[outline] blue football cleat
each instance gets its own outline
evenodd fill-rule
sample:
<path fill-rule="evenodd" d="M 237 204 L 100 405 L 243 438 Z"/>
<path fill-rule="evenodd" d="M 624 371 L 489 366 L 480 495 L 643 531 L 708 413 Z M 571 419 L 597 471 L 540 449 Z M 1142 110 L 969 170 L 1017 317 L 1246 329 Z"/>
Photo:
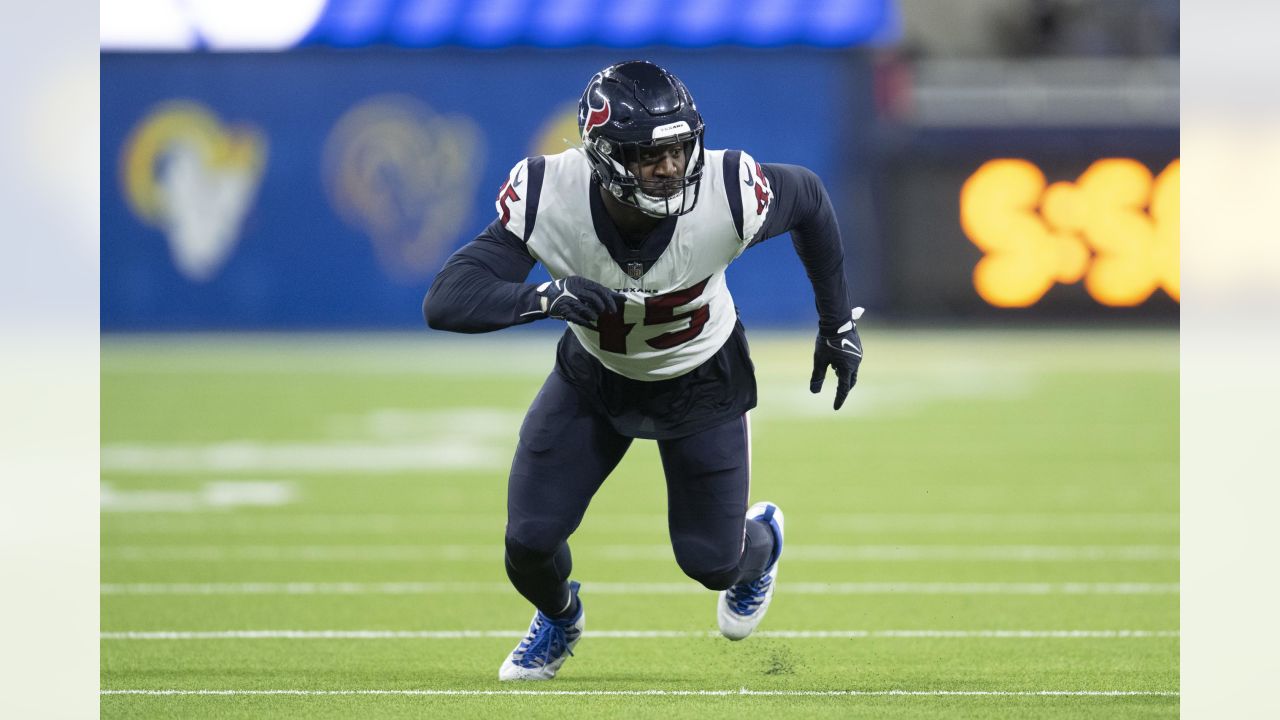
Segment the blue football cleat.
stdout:
<path fill-rule="evenodd" d="M 527 634 L 501 666 L 498 677 L 501 681 L 524 680 L 549 680 L 554 678 L 559 668 L 572 653 L 585 628 L 585 613 L 580 603 L 579 611 L 574 618 L 566 620 L 554 620 L 539 611 L 535 613 Z M 580 582 L 570 582 L 570 589 L 574 598 L 578 597 Z"/>
<path fill-rule="evenodd" d="M 720 593 L 717 605 L 717 618 L 720 631 L 726 637 L 732 640 L 741 640 L 750 635 L 762 620 L 770 604 L 775 589 L 778 572 L 778 564 L 783 546 L 783 513 L 774 503 L 760 502 L 748 509 L 746 516 L 748 520 L 757 520 L 770 524 L 774 537 L 774 549 L 770 565 L 761 577 L 752 581 L 739 583 Z"/>

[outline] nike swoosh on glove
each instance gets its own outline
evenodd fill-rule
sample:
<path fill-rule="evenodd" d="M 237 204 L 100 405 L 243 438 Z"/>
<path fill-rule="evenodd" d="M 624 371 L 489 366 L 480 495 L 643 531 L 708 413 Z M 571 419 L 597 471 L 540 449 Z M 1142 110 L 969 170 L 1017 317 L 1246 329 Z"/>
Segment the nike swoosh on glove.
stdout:
<path fill-rule="evenodd" d="M 851 388 L 856 384 L 859 367 L 863 357 L 862 343 L 857 332 L 856 320 L 862 316 L 863 308 L 859 307 L 852 310 L 851 319 L 838 329 L 834 335 L 825 336 L 820 333 L 816 339 L 814 357 L 814 367 L 810 382 L 810 391 L 816 394 L 821 391 L 828 366 L 836 373 L 837 386 L 833 409 L 840 410 Z"/>
<path fill-rule="evenodd" d="M 543 283 L 537 287 L 538 307 L 534 312 L 541 312 L 546 316 L 593 328 L 600 315 L 620 312 L 625 302 L 625 297 L 589 279 L 579 276 L 570 276 L 557 280 Z"/>

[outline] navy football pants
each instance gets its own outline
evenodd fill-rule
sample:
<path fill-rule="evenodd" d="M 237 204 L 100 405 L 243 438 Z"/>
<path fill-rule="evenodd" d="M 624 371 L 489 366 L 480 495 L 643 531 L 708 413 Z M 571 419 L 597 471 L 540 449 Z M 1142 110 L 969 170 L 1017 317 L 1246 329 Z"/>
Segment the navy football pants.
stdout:
<path fill-rule="evenodd" d="M 561 614 L 569 603 L 568 581 L 572 562 L 566 539 L 577 529 L 594 494 L 621 459 L 633 440 L 616 432 L 566 381 L 553 371 L 535 399 L 523 423 L 509 479 L 506 537 L 506 568 L 515 588 L 540 610 L 549 615 Z M 764 573 L 772 552 L 772 533 L 762 522 L 743 523 L 749 494 L 749 440 L 745 415 L 687 437 L 657 441 L 666 477 L 669 531 L 677 563 L 686 574 L 712 590 L 723 590 L 742 580 L 753 580 Z"/>

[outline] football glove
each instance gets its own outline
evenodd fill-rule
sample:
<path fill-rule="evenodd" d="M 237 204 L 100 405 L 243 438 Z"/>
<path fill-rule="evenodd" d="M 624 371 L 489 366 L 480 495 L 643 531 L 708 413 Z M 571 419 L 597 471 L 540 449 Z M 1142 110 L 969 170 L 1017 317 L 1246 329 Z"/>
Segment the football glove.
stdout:
<path fill-rule="evenodd" d="M 538 310 L 548 317 L 560 319 L 588 327 L 594 327 L 600 315 L 620 312 L 625 302 L 625 297 L 589 279 L 579 276 L 570 276 L 558 280 L 546 282 L 537 286 Z"/>
<path fill-rule="evenodd" d="M 835 371 L 837 379 L 837 386 L 833 409 L 840 410 L 851 388 L 856 384 L 858 371 L 863 355 L 862 344 L 857 331 L 856 320 L 862 316 L 863 308 L 859 307 L 852 310 L 851 319 L 838 329 L 834 335 L 824 335 L 820 333 L 816 339 L 814 357 L 814 367 L 810 383 L 810 391 L 815 394 L 821 391 L 828 366 Z"/>

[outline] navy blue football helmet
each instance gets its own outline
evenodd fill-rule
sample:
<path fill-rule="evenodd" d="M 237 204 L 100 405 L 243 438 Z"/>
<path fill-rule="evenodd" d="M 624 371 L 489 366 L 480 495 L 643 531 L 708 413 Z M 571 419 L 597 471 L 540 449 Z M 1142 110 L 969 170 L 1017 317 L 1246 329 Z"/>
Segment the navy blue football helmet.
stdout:
<path fill-rule="evenodd" d="M 679 79 L 659 66 L 643 61 L 628 61 L 607 67 L 593 76 L 580 100 L 578 118 L 579 131 L 596 179 L 621 202 L 656 217 L 683 215 L 694 209 L 704 165 L 703 121 L 688 90 Z M 684 145 L 685 169 L 683 177 L 645 183 L 644 188 L 632 168 L 638 167 L 642 154 L 675 143 Z"/>

